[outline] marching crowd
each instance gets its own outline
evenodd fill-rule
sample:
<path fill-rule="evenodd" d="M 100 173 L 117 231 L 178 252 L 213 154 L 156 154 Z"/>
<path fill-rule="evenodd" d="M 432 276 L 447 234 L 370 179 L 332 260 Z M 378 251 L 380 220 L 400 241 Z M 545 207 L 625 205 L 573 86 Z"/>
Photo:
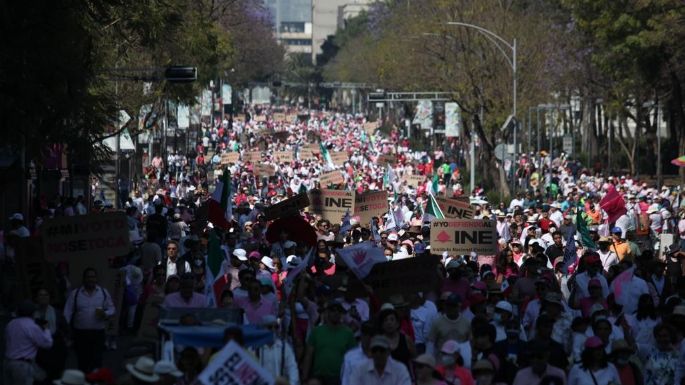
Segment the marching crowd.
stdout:
<path fill-rule="evenodd" d="M 210 307 L 241 310 L 244 325 L 252 325 L 274 332 L 272 342 L 253 348 L 240 325 L 226 325 L 223 343 L 237 342 L 281 384 L 347 384 L 488 385 L 492 384 L 655 385 L 685 384 L 685 200 L 679 188 L 649 185 L 628 175 L 608 177 L 551 154 L 523 157 L 519 166 L 525 169 L 524 189 L 507 204 L 488 204 L 481 187 L 466 192 L 459 176 L 463 158 L 452 143 L 431 153 L 414 151 L 396 129 L 385 134 L 359 116 L 318 112 L 306 113 L 308 117 L 276 122 L 266 106 L 249 122 L 224 120 L 204 130 L 202 139 L 190 153 L 153 157 L 143 179 L 133 182 L 123 199 L 130 231 L 131 253 L 117 260 L 117 266 L 126 273 L 126 290 L 121 303 L 114 303 L 111 293 L 98 283 L 100 271 L 85 269 L 80 283 L 60 280 L 60 294 L 39 289 L 32 301 L 21 301 L 5 332 L 4 378 L 6 384 L 192 384 L 217 353 L 216 349 L 177 346 L 171 353 L 141 356 L 126 366 L 123 378 L 113 379 L 119 368 L 103 367 L 104 349 L 116 349 L 116 339 L 105 332 L 107 322 L 119 311 L 124 329 L 138 330 L 145 309 L 152 307 L 191 309 Z M 380 297 L 371 286 L 357 279 L 338 250 L 366 242 L 380 249 L 388 261 L 416 258 L 430 259 L 430 219 L 440 214 L 428 209 L 434 196 L 468 200 L 477 218 L 496 222 L 498 253 L 494 255 L 441 253 L 432 289 Z M 297 194 L 326 187 L 341 190 L 388 191 L 388 214 L 364 223 L 352 215 L 331 219 L 304 209 L 290 222 L 266 217 L 264 209 Z M 40 231 L 15 213 L 5 237 L 5 262 L 13 260 L 12 245 Z M 84 214 L 81 201 L 62 200 L 48 206 L 37 219 Z M 220 221 L 212 220 L 211 193 L 224 177 L 230 202 Z M 335 186 L 320 184 L 319 176 L 332 171 L 341 174 Z M 64 369 L 68 350 L 75 352 L 79 369 Z M 184 326 L 203 323 L 190 311 L 178 321 Z M 108 211 L 106 202 L 95 200 L 92 212 Z M 239 154 L 228 163 L 221 155 L 227 153 Z"/>

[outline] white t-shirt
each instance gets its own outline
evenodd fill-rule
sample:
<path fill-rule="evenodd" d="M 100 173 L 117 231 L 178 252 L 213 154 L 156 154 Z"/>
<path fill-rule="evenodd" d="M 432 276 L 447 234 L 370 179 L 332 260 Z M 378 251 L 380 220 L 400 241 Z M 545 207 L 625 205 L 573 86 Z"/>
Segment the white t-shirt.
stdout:
<path fill-rule="evenodd" d="M 567 385 L 592 385 L 596 383 L 598 385 L 606 385 L 612 383 L 616 385 L 621 384 L 620 379 L 617 371 L 613 364 L 609 363 L 607 367 L 591 373 L 587 369 L 582 368 L 580 364 L 577 364 L 572 367 L 568 375 Z M 594 380 L 592 379 L 594 374 Z"/>

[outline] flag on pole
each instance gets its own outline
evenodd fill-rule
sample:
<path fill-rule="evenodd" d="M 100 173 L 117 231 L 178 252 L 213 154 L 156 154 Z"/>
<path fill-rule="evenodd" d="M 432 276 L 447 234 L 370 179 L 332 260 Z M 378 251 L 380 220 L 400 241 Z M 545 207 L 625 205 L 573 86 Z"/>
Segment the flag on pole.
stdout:
<path fill-rule="evenodd" d="M 225 253 L 221 246 L 221 242 L 217 234 L 212 230 L 209 235 L 206 259 L 206 267 L 205 292 L 208 302 L 208 306 L 215 307 L 219 302 L 223 291 L 229 281 L 229 272 L 228 261 Z"/>
<path fill-rule="evenodd" d="M 433 191 L 433 194 L 437 195 L 439 191 L 439 178 L 437 174 L 438 173 L 433 174 L 433 175 L 431 187 Z"/>
<path fill-rule="evenodd" d="M 227 229 L 231 227 L 232 213 L 232 194 L 230 174 L 225 168 L 220 179 L 216 181 L 215 189 L 211 197 L 208 201 L 208 220 L 216 227 Z"/>
<path fill-rule="evenodd" d="M 590 236 L 586 221 L 582 218 L 582 210 L 579 208 L 577 208 L 576 221 L 576 226 L 580 239 L 581 243 L 585 248 L 589 248 L 595 250 L 597 249 L 597 245 L 594 242 Z"/>
<path fill-rule="evenodd" d="M 445 217 L 433 195 L 429 193 L 429 197 L 426 203 L 426 208 L 424 211 L 424 221 L 428 220 L 429 221 L 433 219 L 444 219 Z"/>
<path fill-rule="evenodd" d="M 375 223 L 373 219 L 371 219 L 370 226 L 371 231 L 373 239 L 377 243 L 381 241 L 381 237 L 379 233 L 378 228 Z"/>
<path fill-rule="evenodd" d="M 339 230 L 339 234 L 344 234 L 351 229 L 351 218 L 349 210 L 345 212 L 345 216 L 343 217 L 341 226 Z"/>
<path fill-rule="evenodd" d="M 283 286 L 287 297 L 289 297 L 291 292 L 294 287 L 295 283 L 295 278 L 303 271 L 308 267 L 312 258 L 314 252 L 314 248 L 312 247 L 307 254 L 304 259 L 300 264 L 288 271 L 287 275 L 283 282 Z"/>
<path fill-rule="evenodd" d="M 322 144 L 324 143 L 319 143 L 320 151 L 323 159 L 327 164 L 330 168 L 334 168 L 335 166 L 329 153 L 327 148 Z"/>
<path fill-rule="evenodd" d="M 366 241 L 352 246 L 336 249 L 336 251 L 348 267 L 359 279 L 363 279 L 368 275 L 375 264 L 388 261 L 382 248 L 378 247 L 371 241 Z"/>

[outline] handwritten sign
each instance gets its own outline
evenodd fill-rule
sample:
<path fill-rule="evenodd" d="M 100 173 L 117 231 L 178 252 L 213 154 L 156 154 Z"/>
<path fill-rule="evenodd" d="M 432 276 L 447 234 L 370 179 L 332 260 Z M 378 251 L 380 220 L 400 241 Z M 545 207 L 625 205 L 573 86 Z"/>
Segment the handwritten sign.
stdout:
<path fill-rule="evenodd" d="M 448 218 L 473 219 L 475 215 L 475 211 L 469 203 L 462 200 L 444 198 L 442 197 L 435 197 L 437 203 L 444 215 Z"/>
<path fill-rule="evenodd" d="M 343 166 L 345 162 L 347 162 L 349 159 L 348 153 L 344 151 L 341 151 L 337 152 L 330 152 L 331 161 L 332 161 L 334 165 L 339 166 Z"/>
<path fill-rule="evenodd" d="M 221 158 L 221 164 L 224 165 L 232 163 L 234 164 L 238 163 L 240 155 L 238 152 L 229 152 L 225 153 L 222 153 Z"/>
<path fill-rule="evenodd" d="M 273 165 L 269 164 L 261 163 L 257 163 L 254 167 L 254 173 L 256 176 L 265 177 L 270 177 L 275 175 L 276 171 L 275 167 Z"/>
<path fill-rule="evenodd" d="M 80 216 L 62 217 L 53 218 L 45 221 L 40 229 L 43 239 L 45 256 L 50 260 L 63 260 L 74 257 L 81 256 L 91 257 L 98 256 L 122 256 L 128 254 L 130 250 L 129 231 L 127 220 L 124 212 L 111 212 Z"/>
<path fill-rule="evenodd" d="M 393 164 L 397 163 L 397 159 L 396 155 L 392 154 L 383 154 L 378 157 L 377 162 L 378 164 L 382 165 Z"/>
<path fill-rule="evenodd" d="M 299 151 L 299 158 L 302 160 L 316 158 L 316 154 L 320 153 L 320 149 L 318 144 L 310 144 L 303 146 Z"/>
<path fill-rule="evenodd" d="M 362 225 L 369 224 L 373 217 L 381 217 L 388 212 L 388 208 L 387 191 L 370 191 L 356 196 L 354 215 L 360 217 L 360 222 Z"/>
<path fill-rule="evenodd" d="M 406 181 L 409 186 L 417 187 L 425 182 L 425 176 L 422 175 L 404 174 L 401 179 Z"/>
<path fill-rule="evenodd" d="M 363 128 L 366 133 L 370 135 L 374 135 L 373 134 L 376 130 L 378 127 L 378 122 L 367 122 L 363 124 Z"/>
<path fill-rule="evenodd" d="M 355 195 L 354 191 L 349 191 L 326 189 L 320 190 L 311 190 L 309 193 L 310 207 L 309 205 L 310 212 L 321 215 L 325 219 L 333 223 L 339 223 L 347 212 L 354 213 Z"/>
<path fill-rule="evenodd" d="M 309 206 L 310 204 L 308 195 L 305 193 L 301 193 L 296 196 L 265 208 L 264 213 L 267 220 L 271 220 L 299 214 L 299 211 Z"/>
<path fill-rule="evenodd" d="M 261 152 L 259 151 L 248 151 L 243 154 L 243 160 L 244 162 L 248 162 L 255 163 L 261 161 Z"/>
<path fill-rule="evenodd" d="M 450 220 L 434 219 L 431 223 L 430 237 L 432 254 L 440 254 L 445 251 L 452 255 L 466 255 L 473 251 L 479 254 L 488 255 L 492 255 L 497 253 L 497 234 L 495 224 L 490 220 L 476 220 L 470 219 Z"/>
<path fill-rule="evenodd" d="M 273 121 L 278 122 L 284 122 L 286 119 L 286 115 L 283 113 L 275 113 L 272 115 Z"/>
<path fill-rule="evenodd" d="M 273 154 L 274 158 L 278 160 L 281 163 L 290 163 L 290 162 L 294 161 L 294 156 L 292 151 L 275 151 Z"/>
<path fill-rule="evenodd" d="M 331 185 L 336 185 L 344 183 L 344 179 L 342 173 L 339 171 L 335 170 L 330 172 L 324 173 L 319 176 L 320 184 L 323 187 L 327 187 Z"/>

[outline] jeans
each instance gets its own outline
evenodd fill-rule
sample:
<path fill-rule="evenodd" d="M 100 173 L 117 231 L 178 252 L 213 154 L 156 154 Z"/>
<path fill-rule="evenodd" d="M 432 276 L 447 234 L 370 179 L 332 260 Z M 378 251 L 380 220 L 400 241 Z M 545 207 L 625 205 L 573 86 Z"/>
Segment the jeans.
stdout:
<path fill-rule="evenodd" d="M 4 384 L 21 385 L 32 385 L 34 381 L 34 374 L 33 363 L 25 361 L 4 359 L 4 376 L 3 374 Z"/>

